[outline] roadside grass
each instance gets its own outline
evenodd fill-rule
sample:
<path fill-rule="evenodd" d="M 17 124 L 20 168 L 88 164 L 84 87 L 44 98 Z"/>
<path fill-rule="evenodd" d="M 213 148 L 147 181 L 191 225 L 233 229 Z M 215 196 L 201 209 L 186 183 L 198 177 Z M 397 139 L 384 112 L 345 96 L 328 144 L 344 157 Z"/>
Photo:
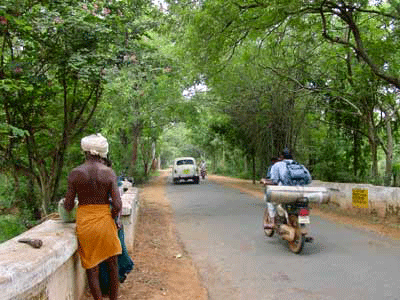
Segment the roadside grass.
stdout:
<path fill-rule="evenodd" d="M 160 175 L 160 170 L 154 170 L 156 171 L 151 171 L 150 173 L 150 177 L 159 177 Z"/>
<path fill-rule="evenodd" d="M 22 223 L 19 217 L 12 215 L 0 215 L 0 243 L 1 243 L 18 235 L 25 231 L 27 229 Z"/>

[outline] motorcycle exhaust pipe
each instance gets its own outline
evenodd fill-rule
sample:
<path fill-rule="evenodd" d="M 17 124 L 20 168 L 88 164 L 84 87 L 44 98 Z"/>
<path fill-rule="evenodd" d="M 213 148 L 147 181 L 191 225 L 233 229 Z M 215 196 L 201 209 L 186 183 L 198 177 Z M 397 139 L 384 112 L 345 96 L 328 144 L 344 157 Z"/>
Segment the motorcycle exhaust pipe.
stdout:
<path fill-rule="evenodd" d="M 280 227 L 280 233 L 282 237 L 282 239 L 286 240 L 291 242 L 295 240 L 295 228 L 294 228 L 291 226 L 284 224 L 283 223 Z"/>

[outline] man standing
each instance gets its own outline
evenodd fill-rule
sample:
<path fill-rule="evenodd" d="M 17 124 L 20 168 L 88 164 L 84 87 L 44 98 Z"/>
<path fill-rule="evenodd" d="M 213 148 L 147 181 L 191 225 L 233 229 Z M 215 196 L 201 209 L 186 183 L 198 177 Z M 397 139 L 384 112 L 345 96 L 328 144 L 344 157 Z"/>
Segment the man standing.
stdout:
<path fill-rule="evenodd" d="M 76 218 L 76 232 L 78 240 L 78 250 L 81 260 L 82 266 L 86 269 L 90 290 L 95 300 L 102 299 L 102 295 L 99 282 L 99 271 L 98 266 L 101 262 L 105 261 L 108 265 L 110 272 L 110 299 L 115 300 L 117 297 L 119 284 L 117 255 L 121 254 L 122 250 L 120 242 L 118 238 L 116 225 L 113 219 L 120 213 L 122 206 L 119 190 L 117 184 L 117 177 L 112 169 L 104 165 L 103 159 L 107 157 L 108 149 L 108 141 L 100 134 L 86 136 L 81 141 L 81 146 L 85 154 L 86 161 L 81 165 L 72 170 L 68 177 L 68 188 L 65 199 L 64 206 L 67 211 L 73 210 L 74 205 L 74 201 L 77 194 L 79 203 Z"/>

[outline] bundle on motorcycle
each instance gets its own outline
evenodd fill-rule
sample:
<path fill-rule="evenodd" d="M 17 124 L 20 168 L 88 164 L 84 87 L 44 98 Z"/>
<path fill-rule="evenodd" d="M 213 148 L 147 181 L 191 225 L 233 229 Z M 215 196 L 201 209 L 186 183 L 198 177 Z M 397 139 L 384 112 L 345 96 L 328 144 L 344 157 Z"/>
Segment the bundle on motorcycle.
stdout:
<path fill-rule="evenodd" d="M 308 236 L 306 225 L 310 225 L 309 210 L 308 206 L 310 202 L 317 203 L 327 203 L 329 200 L 329 190 L 323 187 L 299 186 L 278 186 L 272 185 L 266 186 L 265 197 L 267 204 L 264 214 L 264 232 L 268 237 L 272 237 L 275 231 L 285 240 L 288 242 L 290 250 L 295 253 L 301 253 L 305 242 L 310 242 L 314 239 Z M 275 227 L 266 226 L 265 224 L 270 224 L 272 219 L 275 219 Z M 276 211 L 272 203 L 277 204 Z"/>
<path fill-rule="evenodd" d="M 308 201 L 312 203 L 327 203 L 330 197 L 328 189 L 324 187 L 304 186 L 287 186 L 267 185 L 265 192 L 265 201 L 272 202 L 280 204 L 285 204 L 297 201 L 299 199 L 307 198 Z"/>

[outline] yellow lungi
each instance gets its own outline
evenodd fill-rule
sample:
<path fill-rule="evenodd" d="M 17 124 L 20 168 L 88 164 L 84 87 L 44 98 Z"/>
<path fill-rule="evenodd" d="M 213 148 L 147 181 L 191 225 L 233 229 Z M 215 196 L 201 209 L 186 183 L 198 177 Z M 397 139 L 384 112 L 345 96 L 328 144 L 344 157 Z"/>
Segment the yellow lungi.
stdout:
<path fill-rule="evenodd" d="M 92 205 L 82 205 L 78 206 L 76 218 L 76 230 L 78 241 L 78 250 L 83 268 L 88 269 L 92 268 L 110 257 L 121 254 L 122 250 L 119 238 L 118 239 L 117 228 L 111 214 L 110 204 L 94 204 Z"/>

